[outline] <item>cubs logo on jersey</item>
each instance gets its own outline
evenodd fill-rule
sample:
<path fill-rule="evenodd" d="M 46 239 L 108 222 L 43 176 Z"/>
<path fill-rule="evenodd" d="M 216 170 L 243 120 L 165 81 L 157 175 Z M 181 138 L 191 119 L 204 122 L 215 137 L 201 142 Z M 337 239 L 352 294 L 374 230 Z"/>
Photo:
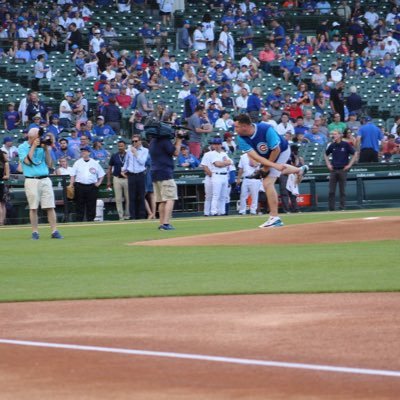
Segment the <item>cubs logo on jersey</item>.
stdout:
<path fill-rule="evenodd" d="M 266 143 L 265 142 L 261 142 L 257 144 L 257 151 L 260 155 L 264 155 L 268 153 L 268 147 Z"/>
<path fill-rule="evenodd" d="M 92 167 L 89 169 L 89 172 L 92 174 L 96 174 L 97 172 L 96 168 Z"/>

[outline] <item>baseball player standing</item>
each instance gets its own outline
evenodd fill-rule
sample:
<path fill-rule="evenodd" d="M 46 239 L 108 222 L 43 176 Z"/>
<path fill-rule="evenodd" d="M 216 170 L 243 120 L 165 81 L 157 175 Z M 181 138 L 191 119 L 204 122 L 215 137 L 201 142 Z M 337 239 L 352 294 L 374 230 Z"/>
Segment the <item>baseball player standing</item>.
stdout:
<path fill-rule="evenodd" d="M 211 163 L 210 158 L 213 148 L 212 143 L 210 146 L 210 151 L 207 151 L 203 156 L 200 165 L 203 169 L 205 173 L 204 186 L 205 191 L 204 212 L 203 210 L 204 216 L 209 216 L 211 212 L 212 190 L 212 183 L 211 179 L 212 175 L 211 168 Z"/>
<path fill-rule="evenodd" d="M 258 194 L 260 189 L 261 183 L 260 179 L 254 178 L 252 176 L 258 168 L 259 164 L 249 157 L 247 153 L 244 153 L 241 157 L 238 165 L 238 169 L 237 184 L 239 185 L 242 179 L 240 194 L 240 203 L 239 214 L 244 215 L 246 214 L 247 199 L 250 194 L 251 197 L 250 215 L 257 215 L 258 198 Z"/>
<path fill-rule="evenodd" d="M 222 140 L 219 138 L 214 138 L 212 141 L 214 148 L 210 155 L 211 169 L 212 176 L 211 177 L 212 189 L 211 212 L 211 216 L 224 215 L 226 212 L 225 206 L 228 188 L 228 168 L 232 163 L 232 161 L 222 149 Z"/>
<path fill-rule="evenodd" d="M 239 136 L 238 140 L 239 148 L 248 154 L 249 157 L 262 165 L 262 169 L 259 170 L 268 201 L 270 212 L 269 219 L 258 227 L 265 228 L 284 226 L 278 214 L 278 196 L 275 187 L 275 183 L 278 177 L 282 174 L 298 174 L 301 178 L 308 170 L 308 166 L 305 165 L 300 168 L 286 164 L 290 156 L 290 149 L 287 141 L 276 132 L 274 128 L 264 122 L 258 123 L 253 123 L 248 115 L 242 114 L 235 118 L 235 130 Z"/>

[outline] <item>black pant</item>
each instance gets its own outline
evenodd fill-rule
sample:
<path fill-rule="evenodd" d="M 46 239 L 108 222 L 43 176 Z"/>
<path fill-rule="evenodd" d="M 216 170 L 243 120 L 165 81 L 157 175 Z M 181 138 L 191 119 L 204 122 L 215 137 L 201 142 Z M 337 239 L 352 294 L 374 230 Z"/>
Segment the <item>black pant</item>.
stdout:
<path fill-rule="evenodd" d="M 86 214 L 86 221 L 93 221 L 96 216 L 96 206 L 98 191 L 98 187 L 93 184 L 88 185 L 79 183 L 75 183 L 75 192 L 76 214 L 76 221 L 84 221 Z"/>
<path fill-rule="evenodd" d="M 378 152 L 377 152 L 372 148 L 363 148 L 365 149 L 361 149 L 360 154 L 359 161 L 357 162 L 361 163 L 378 162 Z"/>
<path fill-rule="evenodd" d="M 32 90 L 37 91 L 39 91 L 40 90 L 39 83 L 40 82 L 40 78 L 33 78 L 31 82 L 31 86 Z"/>
<path fill-rule="evenodd" d="M 345 191 L 347 176 L 347 171 L 341 169 L 337 169 L 330 172 L 329 185 L 329 210 L 334 212 L 335 208 L 335 203 L 336 187 L 337 183 L 339 184 L 340 202 L 340 208 L 343 209 L 345 208 L 345 202 L 346 196 Z"/>
<path fill-rule="evenodd" d="M 145 172 L 139 173 L 128 173 L 128 182 L 129 204 L 130 219 L 137 219 L 146 218 L 145 199 Z"/>

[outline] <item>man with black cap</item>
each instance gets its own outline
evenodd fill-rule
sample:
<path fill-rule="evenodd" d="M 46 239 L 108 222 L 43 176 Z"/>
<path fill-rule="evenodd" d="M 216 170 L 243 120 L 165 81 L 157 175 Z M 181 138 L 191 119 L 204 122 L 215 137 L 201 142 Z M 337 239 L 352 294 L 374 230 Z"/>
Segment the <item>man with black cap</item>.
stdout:
<path fill-rule="evenodd" d="M 70 186 L 75 187 L 76 219 L 78 221 L 84 221 L 86 216 L 86 221 L 93 221 L 96 216 L 96 206 L 98 191 L 98 189 L 102 182 L 105 175 L 105 172 L 99 163 L 90 157 L 91 151 L 90 146 L 85 146 L 80 148 L 81 154 L 81 158 L 74 163 L 71 175 Z"/>

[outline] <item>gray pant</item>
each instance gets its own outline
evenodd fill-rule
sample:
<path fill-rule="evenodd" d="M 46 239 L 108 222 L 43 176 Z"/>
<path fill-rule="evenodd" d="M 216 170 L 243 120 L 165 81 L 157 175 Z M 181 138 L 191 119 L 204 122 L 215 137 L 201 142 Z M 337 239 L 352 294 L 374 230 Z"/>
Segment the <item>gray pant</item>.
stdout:
<path fill-rule="evenodd" d="M 345 208 L 345 202 L 346 196 L 345 192 L 347 176 L 347 171 L 342 169 L 338 169 L 330 172 L 329 185 L 329 210 L 334 212 L 335 208 L 335 201 L 336 187 L 337 183 L 339 184 L 340 206 L 341 210 Z"/>

